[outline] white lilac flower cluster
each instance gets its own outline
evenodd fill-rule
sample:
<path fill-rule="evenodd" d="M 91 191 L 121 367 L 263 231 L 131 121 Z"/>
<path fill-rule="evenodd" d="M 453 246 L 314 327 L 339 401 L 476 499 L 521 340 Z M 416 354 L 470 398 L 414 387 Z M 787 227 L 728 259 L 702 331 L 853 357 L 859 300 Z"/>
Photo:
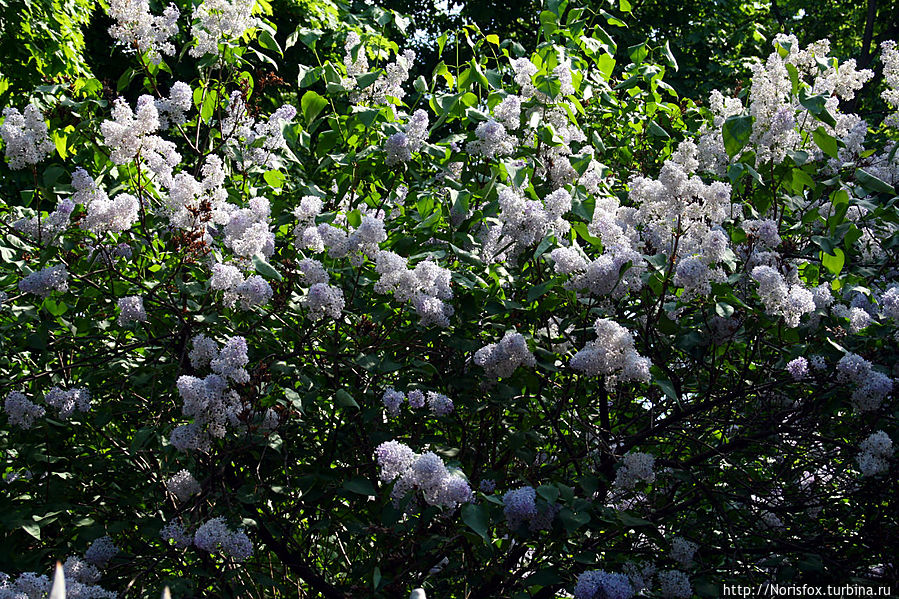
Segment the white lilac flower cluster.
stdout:
<path fill-rule="evenodd" d="M 174 176 L 164 197 L 165 208 L 170 224 L 177 229 L 186 230 L 202 229 L 210 225 L 227 225 L 236 206 L 227 202 L 228 197 L 224 185 L 226 176 L 222 159 L 214 154 L 210 154 L 206 159 L 201 170 L 202 179 L 198 180 L 192 175 L 186 172 L 180 172 Z"/>
<path fill-rule="evenodd" d="M 45 409 L 43 407 L 33 403 L 22 393 L 17 391 L 12 391 L 7 394 L 4 403 L 4 410 L 8 417 L 10 425 L 17 427 L 24 430 L 30 429 L 33 424 L 35 419 L 43 417 L 45 413 Z"/>
<path fill-rule="evenodd" d="M 542 202 L 538 200 L 526 200 L 519 191 L 510 187 L 501 186 L 498 193 L 498 200 L 500 211 L 498 217 L 502 224 L 502 235 L 514 241 L 517 246 L 510 251 L 513 255 L 525 247 L 538 243 L 550 232 L 560 238 L 569 231 L 570 225 L 563 215 L 571 210 L 572 200 L 570 193 L 564 189 L 558 189 L 550 193 Z"/>
<path fill-rule="evenodd" d="M 159 116 L 161 130 L 166 130 L 173 126 L 178 126 L 183 125 L 186 121 L 186 114 L 193 108 L 193 92 L 189 84 L 181 81 L 177 81 L 170 86 L 169 97 L 157 99 L 155 102 Z"/>
<path fill-rule="evenodd" d="M 697 147 L 692 141 L 682 141 L 669 159 L 665 161 L 657 179 L 640 176 L 631 179 L 629 197 L 637 211 L 620 214 L 640 229 L 642 239 L 647 248 L 677 259 L 688 256 L 703 255 L 707 237 L 714 230 L 719 230 L 724 220 L 730 216 L 731 202 L 731 186 L 717 181 L 707 184 L 696 174 L 699 164 L 697 157 Z M 615 222 L 607 218 L 609 229 Z"/>
<path fill-rule="evenodd" d="M 13 228 L 39 243 L 55 240 L 55 244 L 59 246 L 60 240 L 56 238 L 69 226 L 71 214 L 76 204 L 71 199 L 67 198 L 58 202 L 56 209 L 45 218 L 41 218 L 39 214 L 30 218 L 23 218 L 13 222 Z"/>
<path fill-rule="evenodd" d="M 284 149 L 287 143 L 283 133 L 283 127 L 292 122 L 297 113 L 296 108 L 291 105 L 283 105 L 270 115 L 266 121 L 256 121 L 250 114 L 244 98 L 238 90 L 231 94 L 226 115 L 222 122 L 222 134 L 231 146 L 237 149 L 243 162 L 253 164 L 267 168 L 276 168 L 278 164 L 278 151 Z"/>
<path fill-rule="evenodd" d="M 248 310 L 254 307 L 267 304 L 273 296 L 273 291 L 267 281 L 259 275 L 253 275 L 246 277 L 242 274 L 241 270 L 232 264 L 217 263 L 212 266 L 213 276 L 209 279 L 210 289 L 224 292 L 223 300 L 226 306 L 233 307 L 239 299 L 242 310 Z"/>
<path fill-rule="evenodd" d="M 881 95 L 885 102 L 897 111 L 885 119 L 884 123 L 899 129 L 899 52 L 895 41 L 889 40 L 881 43 L 881 62 L 883 66 L 883 76 L 886 86 Z"/>
<path fill-rule="evenodd" d="M 384 70 L 372 84 L 363 89 L 359 89 L 355 76 L 365 73 L 369 68 L 365 48 L 357 34 L 353 32 L 348 35 L 345 45 L 346 54 L 343 61 L 349 76 L 343 79 L 344 86 L 351 90 L 350 97 L 351 101 L 358 104 L 367 103 L 378 106 L 389 106 L 391 113 L 394 113 L 392 98 L 401 102 L 405 96 L 405 92 L 402 86 L 407 79 L 416 58 L 415 52 L 407 50 L 397 55 L 395 61 L 387 64 Z M 355 60 L 352 56 L 357 52 Z"/>
<path fill-rule="evenodd" d="M 392 293 L 396 301 L 411 304 L 420 318 L 419 324 L 423 326 L 437 325 L 443 327 L 449 326 L 449 319 L 454 313 L 453 307 L 445 301 L 454 297 L 450 287 L 451 273 L 430 260 L 420 261 L 412 270 L 408 266 L 407 259 L 391 251 L 379 251 L 375 258 L 375 269 L 379 277 L 373 289 L 378 293 L 385 294 Z"/>
<path fill-rule="evenodd" d="M 175 4 L 169 4 L 160 16 L 153 15 L 150 11 L 149 0 L 110 0 L 108 14 L 116 22 L 108 28 L 109 35 L 128 52 L 146 53 L 153 64 L 160 64 L 163 55 L 174 55 L 175 49 L 170 39 L 179 32 L 177 23 L 180 13 Z"/>
<path fill-rule="evenodd" d="M 18 287 L 21 292 L 34 294 L 42 297 L 46 297 L 54 290 L 65 293 L 68 289 L 68 278 L 69 274 L 65 266 L 61 264 L 31 273 L 18 282 Z"/>
<path fill-rule="evenodd" d="M 753 65 L 747 114 L 753 118 L 751 135 L 745 151 L 755 152 L 757 164 L 769 162 L 781 163 L 791 151 L 803 148 L 805 135 L 822 126 L 827 133 L 843 142 L 838 160 L 831 161 L 832 166 L 852 160 L 861 153 L 867 126 L 858 116 L 839 112 L 840 101 L 849 101 L 874 74 L 868 69 L 857 70 L 855 60 L 847 60 L 841 64 L 826 55 L 830 52 L 829 41 L 821 40 L 801 49 L 795 36 L 779 34 L 774 39 L 775 50 L 764 63 Z M 701 131 L 700 144 L 704 168 L 721 174 L 729 161 L 723 145 L 722 126 L 728 117 L 743 114 L 744 108 L 740 99 L 726 97 L 715 91 L 709 101 L 714 117 L 713 126 Z M 834 125 L 823 123 L 813 117 L 794 92 L 790 69 L 798 76 L 797 83 L 809 96 L 824 95 L 824 107 L 835 119 Z M 824 159 L 824 153 L 815 147 L 813 159 Z"/>
<path fill-rule="evenodd" d="M 407 393 L 400 392 L 389 386 L 384 392 L 382 396 L 382 403 L 385 407 L 390 415 L 395 416 L 399 415 L 403 402 L 407 400 L 411 408 L 418 409 L 427 405 L 432 413 L 437 416 L 446 415 L 453 412 L 454 408 L 453 401 L 445 395 L 432 391 L 428 391 L 426 395 L 422 390 L 412 390 Z"/>
<path fill-rule="evenodd" d="M 194 545 L 198 548 L 213 554 L 220 553 L 233 559 L 237 562 L 243 562 L 253 555 L 253 543 L 242 529 L 235 531 L 229 529 L 224 517 L 218 517 L 210 520 L 199 527 L 194 535 Z"/>
<path fill-rule="evenodd" d="M 669 599 L 688 599 L 693 596 L 692 586 L 687 575 L 683 572 L 678 570 L 666 570 L 658 573 L 657 577 L 661 588 L 662 597 Z"/>
<path fill-rule="evenodd" d="M 503 497 L 504 513 L 509 529 L 516 530 L 526 523 L 531 531 L 545 530 L 550 528 L 555 517 L 559 510 L 559 506 L 555 504 L 549 504 L 541 508 L 536 503 L 536 491 L 530 485 L 507 491 Z"/>
<path fill-rule="evenodd" d="M 615 487 L 628 490 L 632 489 L 640 482 L 653 483 L 656 476 L 654 470 L 655 457 L 651 454 L 639 452 L 629 452 L 621 458 L 620 465 L 616 473 L 616 477 L 614 483 Z"/>
<path fill-rule="evenodd" d="M 138 98 L 134 111 L 123 98 L 115 99 L 111 113 L 112 119 L 103 121 L 100 128 L 104 138 L 104 143 L 110 150 L 110 158 L 116 165 L 122 165 L 130 162 L 139 156 L 141 165 L 156 175 L 158 182 L 164 186 L 170 186 L 172 179 L 172 171 L 181 162 L 181 156 L 176 150 L 175 144 L 154 134 L 160 127 L 159 113 L 154 98 L 148 95 L 143 95 Z"/>
<path fill-rule="evenodd" d="M 800 380 L 808 376 L 809 370 L 809 365 L 808 360 L 804 357 L 800 356 L 790 361 L 786 364 L 786 370 L 794 380 Z"/>
<path fill-rule="evenodd" d="M 766 312 L 773 316 L 782 316 L 787 326 L 794 328 L 798 326 L 803 315 L 813 312 L 816 308 L 815 295 L 803 285 L 792 272 L 793 281 L 789 282 L 777 269 L 767 265 L 761 265 L 753 268 L 750 274 L 752 279 L 758 283 L 758 294 L 765 306 Z"/>
<path fill-rule="evenodd" d="M 117 304 L 120 311 L 117 320 L 118 324 L 124 327 L 136 322 L 147 322 L 147 315 L 143 303 L 142 297 L 138 296 L 127 296 L 119 299 Z"/>
<path fill-rule="evenodd" d="M 115 546 L 112 540 L 109 536 L 103 536 L 95 540 L 84 554 L 84 560 L 100 568 L 104 568 L 112 558 L 120 552 L 119 548 Z"/>
<path fill-rule="evenodd" d="M 635 348 L 633 336 L 626 328 L 609 319 L 599 318 L 593 324 L 598 339 L 590 342 L 571 359 L 572 368 L 589 376 L 609 376 L 611 381 L 639 381 L 646 382 L 650 380 L 650 360 L 639 355 Z"/>
<path fill-rule="evenodd" d="M 410 161 L 413 153 L 418 151 L 427 138 L 428 130 L 428 116 L 426 110 L 418 109 L 411 116 L 403 132 L 398 132 L 392 135 L 385 141 L 384 150 L 386 155 L 384 163 L 388 166 L 393 166 Z"/>
<path fill-rule="evenodd" d="M 208 366 L 214 372 L 202 379 L 184 374 L 177 381 L 177 388 L 183 401 L 182 414 L 194 420 L 190 423 L 176 427 L 171 433 L 170 442 L 178 451 L 207 450 L 212 437 L 223 438 L 228 428 L 239 428 L 241 424 L 238 417 L 244 408 L 237 392 L 229 388 L 229 381 L 240 384 L 249 382 L 249 375 L 245 368 L 248 361 L 246 340 L 239 336 L 229 337 L 220 349 L 215 341 L 201 334 L 193 338 L 193 348 L 189 354 L 192 366 L 197 370 Z"/>
<path fill-rule="evenodd" d="M 75 414 L 76 410 L 84 414 L 91 410 L 90 393 L 85 389 L 65 389 L 55 386 L 45 393 L 44 401 L 46 405 L 55 409 L 59 418 L 66 421 Z M 10 424 L 24 430 L 30 429 L 35 419 L 43 417 L 46 412 L 45 408 L 30 401 L 22 392 L 12 391 L 6 397 L 4 403 L 4 410 L 7 414 Z"/>
<path fill-rule="evenodd" d="M 3 109 L 4 122 L 0 127 L 0 137 L 5 145 L 5 155 L 9 162 L 9 166 L 13 171 L 38 164 L 55 149 L 55 145 L 49 136 L 47 125 L 39 109 L 34 104 L 29 104 L 21 114 L 17 108 L 8 107 Z"/>
<path fill-rule="evenodd" d="M 345 306 L 345 301 L 343 291 L 340 287 L 335 286 L 324 283 L 315 283 L 309 289 L 304 299 L 304 302 L 308 309 L 310 318 L 315 322 L 324 318 L 339 319 Z"/>
<path fill-rule="evenodd" d="M 201 491 L 201 487 L 199 483 L 188 470 L 182 469 L 167 480 L 165 484 L 168 491 L 174 495 L 180 502 L 183 502 Z"/>
<path fill-rule="evenodd" d="M 860 445 L 860 452 L 856 457 L 861 473 L 865 476 L 874 476 L 889 471 L 889 461 L 893 452 L 892 440 L 884 431 L 877 431 L 865 439 Z"/>
<path fill-rule="evenodd" d="M 365 47 L 362 43 L 361 39 L 357 32 L 352 31 L 347 34 L 344 45 L 344 54 L 343 63 L 347 73 L 347 77 L 342 79 L 342 85 L 346 88 L 351 89 L 356 87 L 357 83 L 355 77 L 366 73 L 369 69 L 369 65 Z"/>
<path fill-rule="evenodd" d="M 674 537 L 671 542 L 671 558 L 685 568 L 687 568 L 693 560 L 693 556 L 698 549 L 698 544 L 681 537 Z"/>
<path fill-rule="evenodd" d="M 274 252 L 274 234 L 270 229 L 271 210 L 269 201 L 261 196 L 250 199 L 248 207 L 233 210 L 224 229 L 224 243 L 237 257 L 248 260 L 258 253 L 269 258 Z"/>
<path fill-rule="evenodd" d="M 57 410 L 59 419 L 67 420 L 73 416 L 76 410 L 82 413 L 90 411 L 92 406 L 89 392 L 85 389 L 71 389 L 67 390 L 54 386 L 44 395 L 44 402 L 49 406 Z"/>
<path fill-rule="evenodd" d="M 878 410 L 887 396 L 893 391 L 893 379 L 881 372 L 875 370 L 870 362 L 856 354 L 848 353 L 839 360 L 836 366 L 837 377 L 841 381 L 853 383 L 855 387 L 851 397 L 852 405 L 857 412 L 869 412 Z"/>
<path fill-rule="evenodd" d="M 258 20 L 252 16 L 253 8 L 256 4 L 255 0 L 204 0 L 194 10 L 192 16 L 194 23 L 191 29 L 191 33 L 196 43 L 190 50 L 190 55 L 198 58 L 210 54 L 219 55 L 219 43 L 225 43 L 241 38 L 247 30 L 258 25 Z"/>
<path fill-rule="evenodd" d="M 556 273 L 571 276 L 563 285 L 567 289 L 586 292 L 596 296 L 610 296 L 617 299 L 622 297 L 630 291 L 639 290 L 643 285 L 640 273 L 644 270 L 642 255 L 628 246 L 620 245 L 605 246 L 605 253 L 590 262 L 583 251 L 575 242 L 571 246 L 556 248 L 550 253 Z"/>
<path fill-rule="evenodd" d="M 82 228 L 101 236 L 108 232 L 115 233 L 121 233 L 131 228 L 138 219 L 140 204 L 138 198 L 130 194 L 124 193 L 119 194 L 111 201 L 104 193 L 100 193 L 87 206 L 87 212 L 81 224 Z"/>
<path fill-rule="evenodd" d="M 416 454 L 407 446 L 394 440 L 383 443 L 376 448 L 375 457 L 381 469 L 380 477 L 383 482 L 395 481 L 391 495 L 397 504 L 410 492 L 416 489 L 421 490 L 425 502 L 429 505 L 446 507 L 451 509 L 472 500 L 472 492 L 468 482 L 461 474 L 450 472 L 441 458 L 432 452 Z"/>
<path fill-rule="evenodd" d="M 305 196 L 301 201 L 300 206 L 293 211 L 299 222 L 294 229 L 296 247 L 308 249 L 314 252 L 322 252 L 327 248 L 329 256 L 336 259 L 349 258 L 352 265 L 359 267 L 366 257 L 374 260 L 380 252 L 379 244 L 388 239 L 382 214 L 371 211 L 361 213 L 359 226 L 348 234 L 340 225 L 347 225 L 347 218 L 345 214 L 338 214 L 333 223 L 325 223 L 315 224 L 315 220 L 322 208 L 322 201 L 314 196 Z"/>
<path fill-rule="evenodd" d="M 482 367 L 487 373 L 496 378 L 508 378 L 521 366 L 533 369 L 536 365 L 536 359 L 528 348 L 525 338 L 513 329 L 506 331 L 500 343 L 491 343 L 481 348 L 474 353 L 473 360 L 475 364 Z"/>
<path fill-rule="evenodd" d="M 603 570 L 594 570 L 584 572 L 579 575 L 573 593 L 575 599 L 596 599 L 601 597 L 607 599 L 629 599 L 634 596 L 634 590 L 629 577 L 623 574 L 607 572 Z"/>
<path fill-rule="evenodd" d="M 475 129 L 475 139 L 467 143 L 465 149 L 469 154 L 482 156 L 487 159 L 492 159 L 499 156 L 505 156 L 513 153 L 518 141 L 516 137 L 508 133 L 505 126 L 495 120 L 492 119 L 479 123 Z"/>

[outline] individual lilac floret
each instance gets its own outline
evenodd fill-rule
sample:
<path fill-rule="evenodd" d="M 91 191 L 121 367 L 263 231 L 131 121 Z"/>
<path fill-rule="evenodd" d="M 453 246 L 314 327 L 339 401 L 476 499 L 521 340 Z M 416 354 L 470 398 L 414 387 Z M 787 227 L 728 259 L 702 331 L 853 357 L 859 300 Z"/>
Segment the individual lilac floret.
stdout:
<path fill-rule="evenodd" d="M 794 380 L 799 380 L 808 376 L 809 366 L 807 359 L 803 357 L 798 357 L 787 363 L 786 368 L 788 372 Z"/>
<path fill-rule="evenodd" d="M 601 570 L 583 572 L 578 578 L 573 594 L 576 599 L 596 599 L 601 597 L 605 599 L 629 599 L 634 596 L 634 591 L 629 579 L 625 574 L 611 573 Z"/>

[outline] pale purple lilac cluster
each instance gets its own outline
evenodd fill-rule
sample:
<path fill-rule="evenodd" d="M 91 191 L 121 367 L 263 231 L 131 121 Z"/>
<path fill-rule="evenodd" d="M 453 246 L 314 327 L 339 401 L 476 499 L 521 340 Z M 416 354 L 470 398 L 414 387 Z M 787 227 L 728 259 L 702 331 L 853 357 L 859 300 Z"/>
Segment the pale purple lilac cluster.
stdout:
<path fill-rule="evenodd" d="M 525 337 L 513 329 L 506 331 L 502 339 L 497 343 L 488 344 L 477 351 L 472 358 L 475 364 L 482 367 L 487 373 L 496 378 L 508 378 L 521 366 L 532 368 L 536 367 L 536 359 L 529 349 Z"/>
<path fill-rule="evenodd" d="M 383 482 L 395 481 L 391 495 L 396 503 L 415 490 L 420 490 L 426 504 L 434 506 L 440 506 L 452 509 L 472 500 L 473 494 L 468 482 L 461 474 L 450 472 L 441 458 L 431 451 L 418 455 L 407 446 L 394 440 L 383 443 L 376 448 L 375 457 L 381 470 L 380 477 Z"/>

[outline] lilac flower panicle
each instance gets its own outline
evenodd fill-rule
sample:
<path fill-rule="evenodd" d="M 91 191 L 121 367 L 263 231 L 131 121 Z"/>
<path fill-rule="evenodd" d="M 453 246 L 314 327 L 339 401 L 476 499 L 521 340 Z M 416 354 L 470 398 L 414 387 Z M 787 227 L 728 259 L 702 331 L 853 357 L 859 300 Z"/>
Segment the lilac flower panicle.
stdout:
<path fill-rule="evenodd" d="M 786 368 L 788 372 L 793 379 L 798 381 L 808 376 L 808 360 L 801 356 L 794 359 L 787 363 Z"/>
<path fill-rule="evenodd" d="M 629 579 L 626 575 L 615 573 L 610 573 L 603 570 L 591 570 L 583 573 L 579 576 L 573 592 L 574 599 L 629 599 L 634 596 L 634 591 Z"/>
<path fill-rule="evenodd" d="M 4 403 L 4 410 L 7 414 L 10 424 L 24 430 L 30 429 L 36 419 L 44 416 L 45 412 L 44 408 L 31 402 L 23 393 L 16 391 L 12 391 L 7 394 Z"/>
<path fill-rule="evenodd" d="M 439 416 L 446 415 L 453 412 L 454 408 L 453 401 L 445 395 L 430 391 L 427 393 L 427 403 L 432 413 Z"/>
<path fill-rule="evenodd" d="M 136 322 L 147 322 L 147 315 L 143 303 L 142 297 L 138 296 L 128 296 L 119 299 L 117 303 L 120 311 L 117 320 L 120 326 L 127 326 Z"/>
<path fill-rule="evenodd" d="M 84 559 L 88 562 L 100 568 L 104 568 L 112 558 L 120 552 L 119 548 L 115 546 L 112 540 L 109 536 L 104 536 L 95 540 L 84 554 Z"/>
<path fill-rule="evenodd" d="M 90 393 L 85 389 L 73 389 L 67 390 L 57 387 L 53 387 L 45 394 L 44 401 L 47 405 L 57 410 L 59 418 L 63 420 L 68 420 L 75 413 L 76 409 L 80 412 L 85 413 L 91 410 Z"/>
<path fill-rule="evenodd" d="M 693 594 L 689 578 L 684 572 L 677 570 L 667 570 L 658 573 L 658 580 L 661 587 L 662 596 L 668 599 L 689 599 Z"/>
<path fill-rule="evenodd" d="M 182 502 L 201 491 L 200 484 L 188 470 L 182 469 L 166 481 L 166 488 Z"/>
<path fill-rule="evenodd" d="M 401 392 L 396 391 L 392 388 L 389 388 L 384 391 L 381 401 L 391 416 L 395 416 L 399 415 L 400 409 L 405 399 L 405 395 Z"/>

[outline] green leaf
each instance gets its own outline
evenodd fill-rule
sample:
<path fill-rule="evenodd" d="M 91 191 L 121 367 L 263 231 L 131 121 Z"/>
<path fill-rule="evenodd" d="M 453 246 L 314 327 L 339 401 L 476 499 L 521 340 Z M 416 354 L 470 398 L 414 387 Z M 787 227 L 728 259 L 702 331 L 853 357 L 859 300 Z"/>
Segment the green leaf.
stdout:
<path fill-rule="evenodd" d="M 801 92 L 800 97 L 800 104 L 804 107 L 819 120 L 833 127 L 836 126 L 836 121 L 826 108 L 826 101 L 830 94 L 820 94 L 813 96 L 805 96 Z"/>
<path fill-rule="evenodd" d="M 301 100 L 301 109 L 307 124 L 310 124 L 328 104 L 327 100 L 316 92 L 312 90 L 308 90 L 303 96 Z"/>
<path fill-rule="evenodd" d="M 273 267 L 269 264 L 264 256 L 260 254 L 253 255 L 252 261 L 256 272 L 265 278 L 280 281 L 283 279 L 282 275 Z"/>
<path fill-rule="evenodd" d="M 280 189 L 283 185 L 286 179 L 286 175 L 278 170 L 269 170 L 262 175 L 264 179 L 272 188 L 276 189 Z"/>
<path fill-rule="evenodd" d="M 642 63 L 644 59 L 648 56 L 649 52 L 644 41 L 644 43 L 636 44 L 631 46 L 627 49 L 628 55 L 631 59 L 634 64 L 638 64 Z"/>
<path fill-rule="evenodd" d="M 679 70 L 678 64 L 670 48 L 669 42 L 666 40 L 665 44 L 662 48 L 663 57 L 665 61 L 665 63 L 669 66 L 676 72 Z"/>
<path fill-rule="evenodd" d="M 269 31 L 263 29 L 259 34 L 257 39 L 262 48 L 275 52 L 281 56 L 283 56 L 283 52 L 278 43 L 274 38 Z"/>
<path fill-rule="evenodd" d="M 722 133 L 724 145 L 729 157 L 733 158 L 748 142 L 752 132 L 752 126 L 753 120 L 751 116 L 744 116 L 736 115 L 727 118 L 722 129 Z"/>
<path fill-rule="evenodd" d="M 815 143 L 824 153 L 833 158 L 838 158 L 838 145 L 836 139 L 827 133 L 822 127 L 818 127 L 813 133 L 813 138 Z"/>
<path fill-rule="evenodd" d="M 839 275 L 843 268 L 845 260 L 845 254 L 840 248 L 833 248 L 834 253 L 833 255 L 826 252 L 822 252 L 821 257 L 823 266 L 834 275 Z"/>
<path fill-rule="evenodd" d="M 376 491 L 371 481 L 363 477 L 355 477 L 344 482 L 342 487 L 347 490 L 354 493 L 366 496 L 376 496 Z"/>
<path fill-rule="evenodd" d="M 863 188 L 868 191 L 878 193 L 876 192 L 882 193 L 895 194 L 896 192 L 893 186 L 890 185 L 881 179 L 869 173 L 863 169 L 857 169 L 855 175 L 856 179 Z"/>
<path fill-rule="evenodd" d="M 650 119 L 648 129 L 650 134 L 657 137 L 668 139 L 670 136 L 667 131 L 660 126 L 654 121 Z"/>
<path fill-rule="evenodd" d="M 461 513 L 463 522 L 486 541 L 489 541 L 488 532 L 488 519 L 486 510 L 483 505 L 468 503 L 462 508 Z"/>
<path fill-rule="evenodd" d="M 339 389 L 335 394 L 334 398 L 337 404 L 342 407 L 354 407 L 358 409 L 360 406 L 355 400 L 350 393 L 343 389 Z"/>
<path fill-rule="evenodd" d="M 617 61 L 609 53 L 604 53 L 597 59 L 597 65 L 604 80 L 608 82 L 611 77 Z"/>
<path fill-rule="evenodd" d="M 22 525 L 22 529 L 31 536 L 35 538 L 36 540 L 40 540 L 40 526 L 35 522 L 26 522 Z"/>

